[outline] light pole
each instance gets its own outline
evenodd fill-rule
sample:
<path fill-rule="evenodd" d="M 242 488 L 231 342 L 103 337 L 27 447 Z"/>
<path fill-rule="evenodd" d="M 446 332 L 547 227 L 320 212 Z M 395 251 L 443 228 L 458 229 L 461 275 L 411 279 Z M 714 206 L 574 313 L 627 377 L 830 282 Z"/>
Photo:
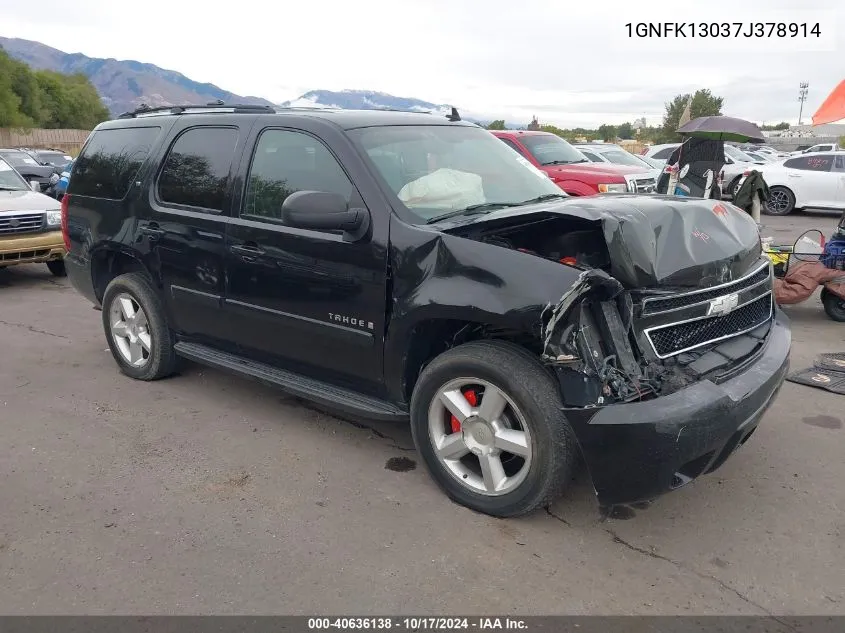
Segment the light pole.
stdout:
<path fill-rule="evenodd" d="M 808 82 L 801 82 L 799 85 L 799 100 L 800 104 L 799 117 L 798 125 L 800 126 L 802 122 L 803 105 L 807 98 L 808 86 L 809 86 Z"/>

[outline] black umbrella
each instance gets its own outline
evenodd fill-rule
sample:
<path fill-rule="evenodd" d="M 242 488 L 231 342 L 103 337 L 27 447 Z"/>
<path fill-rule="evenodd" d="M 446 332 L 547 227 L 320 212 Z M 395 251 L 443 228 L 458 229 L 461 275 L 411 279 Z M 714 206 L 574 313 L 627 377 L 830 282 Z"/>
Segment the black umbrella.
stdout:
<path fill-rule="evenodd" d="M 762 132 L 756 124 L 742 119 L 724 116 L 707 116 L 694 119 L 679 128 L 677 132 L 688 137 L 727 141 L 744 142 L 761 142 L 765 139 Z"/>

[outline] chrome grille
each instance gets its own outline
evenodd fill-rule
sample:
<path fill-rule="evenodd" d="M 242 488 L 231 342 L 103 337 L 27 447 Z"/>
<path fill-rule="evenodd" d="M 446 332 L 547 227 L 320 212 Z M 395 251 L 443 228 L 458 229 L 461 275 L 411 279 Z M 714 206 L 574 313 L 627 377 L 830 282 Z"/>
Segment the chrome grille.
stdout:
<path fill-rule="evenodd" d="M 736 308 L 727 314 L 720 316 L 714 316 L 651 328 L 644 332 L 659 358 L 664 358 L 705 345 L 745 333 L 765 323 L 772 318 L 773 302 L 771 291 L 765 295 Z"/>
<path fill-rule="evenodd" d="M 750 274 L 733 282 L 704 290 L 672 295 L 665 298 L 648 298 L 643 301 L 643 309 L 642 314 L 645 316 L 679 309 L 705 302 L 724 295 L 737 292 L 768 282 L 767 288 L 771 288 L 771 266 L 767 263 Z"/>
<path fill-rule="evenodd" d="M 656 186 L 656 180 L 653 178 L 644 178 L 640 179 L 634 179 L 635 191 L 638 193 L 654 193 Z"/>
<path fill-rule="evenodd" d="M 5 235 L 36 232 L 41 230 L 43 226 L 45 213 L 30 213 L 24 214 L 6 215 L 0 216 L 0 235 Z"/>

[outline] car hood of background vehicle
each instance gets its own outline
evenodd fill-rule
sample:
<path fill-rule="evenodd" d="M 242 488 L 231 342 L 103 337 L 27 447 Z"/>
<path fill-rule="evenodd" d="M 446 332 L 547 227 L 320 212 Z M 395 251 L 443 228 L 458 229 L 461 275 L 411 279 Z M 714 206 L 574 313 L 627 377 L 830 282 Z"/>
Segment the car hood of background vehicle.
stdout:
<path fill-rule="evenodd" d="M 22 165 L 14 167 L 24 178 L 34 178 L 49 179 L 53 173 L 55 173 L 57 168 L 51 166 L 35 165 Z"/>
<path fill-rule="evenodd" d="M 46 195 L 29 190 L 13 191 L 0 190 L 0 214 L 7 214 L 13 212 L 23 212 L 53 210 L 58 210 L 59 206 L 58 202 Z"/>
<path fill-rule="evenodd" d="M 683 287 L 704 288 L 724 283 L 743 276 L 761 257 L 761 243 L 757 226 L 748 214 L 732 204 L 708 199 L 653 195 L 608 194 L 601 196 L 582 197 L 541 204 L 501 209 L 485 215 L 461 217 L 439 224 L 444 232 L 460 234 L 463 227 L 512 227 L 558 216 L 567 216 L 600 225 L 609 252 L 611 264 L 610 274 L 628 288 Z"/>
<path fill-rule="evenodd" d="M 646 167 L 641 168 L 633 166 L 616 165 L 608 163 L 573 163 L 571 164 L 543 166 L 543 170 L 553 176 L 559 174 L 569 176 L 579 175 L 588 177 L 598 182 L 601 176 L 611 175 L 621 177 L 631 174 L 646 174 L 650 171 Z"/>

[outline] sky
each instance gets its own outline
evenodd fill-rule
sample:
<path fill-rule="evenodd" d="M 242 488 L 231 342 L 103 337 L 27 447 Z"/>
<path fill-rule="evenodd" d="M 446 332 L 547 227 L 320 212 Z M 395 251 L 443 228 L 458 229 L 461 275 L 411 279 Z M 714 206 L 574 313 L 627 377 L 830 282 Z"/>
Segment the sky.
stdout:
<path fill-rule="evenodd" d="M 650 125 L 660 123 L 666 102 L 678 94 L 706 88 L 725 98 L 724 113 L 760 122 L 798 121 L 800 81 L 810 83 L 804 110 L 805 122 L 845 74 L 845 9 L 836 9 L 842 0 L 718 0 L 668 3 L 651 0 L 355 0 L 286 1 L 180 2 L 153 0 L 131 3 L 102 0 L 39 1 L 37 12 L 20 0 L 0 0 L 0 35 L 35 40 L 67 52 L 148 62 L 242 95 L 256 95 L 281 103 L 311 90 L 368 89 L 455 106 L 472 115 L 522 122 L 536 115 L 541 122 L 567 127 L 622 123 L 645 116 Z M 629 37 L 627 23 L 732 23 L 743 33 L 753 21 L 796 24 L 799 32 L 819 24 L 820 36 L 785 38 L 734 37 L 692 38 L 687 25 L 684 38 Z"/>

